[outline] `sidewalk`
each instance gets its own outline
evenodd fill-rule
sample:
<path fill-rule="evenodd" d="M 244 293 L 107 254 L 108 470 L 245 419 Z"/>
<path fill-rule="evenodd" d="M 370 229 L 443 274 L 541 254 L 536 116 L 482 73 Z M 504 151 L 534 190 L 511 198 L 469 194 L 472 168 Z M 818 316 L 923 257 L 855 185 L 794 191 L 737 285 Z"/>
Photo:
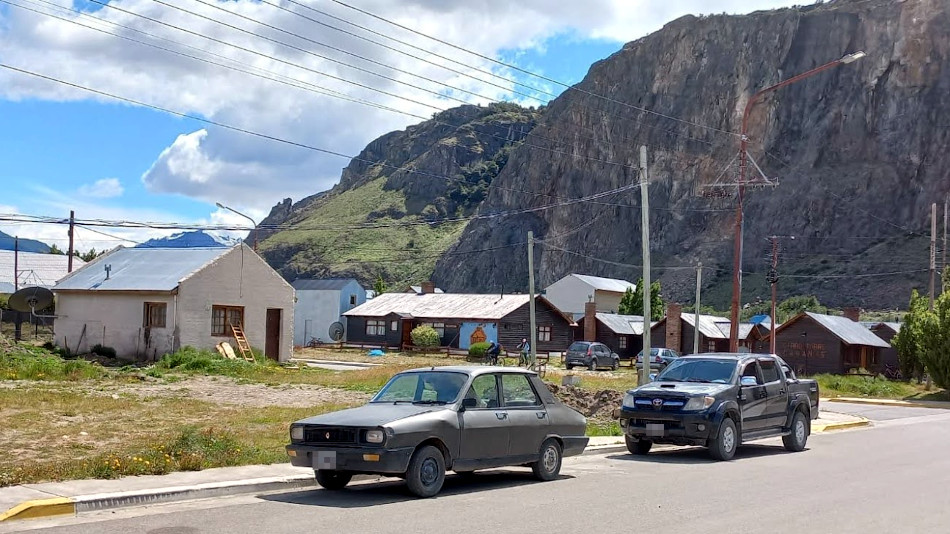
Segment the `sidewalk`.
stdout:
<path fill-rule="evenodd" d="M 132 476 L 113 480 L 82 480 L 24 485 L 0 488 L 0 521 L 69 515 L 98 510 L 244 494 L 315 487 L 312 469 L 292 466 L 288 463 L 220 468 L 186 472 L 176 472 L 165 475 Z M 818 433 L 840 428 L 868 425 L 868 420 L 853 416 L 822 411 L 821 418 L 812 423 L 813 432 Z M 626 452 L 623 436 L 591 437 L 584 455 Z"/>
<path fill-rule="evenodd" d="M 943 409 L 950 409 L 950 402 L 944 401 L 910 400 L 901 400 L 881 399 L 867 398 L 845 397 L 837 397 L 835 398 L 821 398 L 819 402 L 837 402 L 898 407 L 938 408 Z"/>

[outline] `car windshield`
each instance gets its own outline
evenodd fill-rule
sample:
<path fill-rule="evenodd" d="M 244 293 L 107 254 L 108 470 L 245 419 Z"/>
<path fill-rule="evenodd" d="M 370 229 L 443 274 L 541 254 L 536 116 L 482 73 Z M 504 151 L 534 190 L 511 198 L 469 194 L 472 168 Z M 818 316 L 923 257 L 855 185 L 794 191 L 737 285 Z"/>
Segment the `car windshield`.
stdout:
<path fill-rule="evenodd" d="M 465 373 L 442 371 L 403 372 L 391 378 L 388 382 L 370 402 L 377 403 L 445 404 L 454 402 L 457 398 L 468 377 Z"/>
<path fill-rule="evenodd" d="M 574 342 L 567 350 L 572 351 L 582 352 L 587 351 L 589 344 L 590 343 Z"/>
<path fill-rule="evenodd" d="M 702 382 L 717 383 L 731 383 L 736 367 L 735 361 L 715 359 L 676 359 L 671 363 L 656 377 L 656 381 Z"/>
<path fill-rule="evenodd" d="M 655 356 L 659 354 L 659 352 L 660 352 L 658 348 L 654 348 L 650 350 L 650 352 L 651 356 Z M 643 353 L 642 349 L 637 355 L 638 357 L 642 357 Z"/>

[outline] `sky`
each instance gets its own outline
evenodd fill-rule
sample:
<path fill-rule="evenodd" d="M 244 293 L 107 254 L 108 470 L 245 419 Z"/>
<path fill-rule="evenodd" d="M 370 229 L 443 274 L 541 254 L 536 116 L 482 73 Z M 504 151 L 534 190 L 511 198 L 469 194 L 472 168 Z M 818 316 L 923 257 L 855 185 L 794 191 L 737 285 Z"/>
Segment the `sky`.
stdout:
<path fill-rule="evenodd" d="M 259 222 L 281 198 L 298 199 L 334 186 L 347 162 L 375 138 L 457 105 L 509 101 L 538 106 L 565 87 L 495 63 L 494 59 L 569 85 L 581 81 L 592 63 L 685 14 L 742 13 L 797 4 L 786 0 L 583 0 L 467 0 L 0 0 L 0 216 L 14 214 L 67 217 L 73 209 L 77 218 L 191 224 L 248 225 L 247 219 L 215 205 L 220 202 Z M 78 250 L 100 250 L 168 234 L 167 230 L 80 227 L 76 232 Z M 0 231 L 66 247 L 66 229 L 59 225 L 0 222 Z M 240 129 L 310 147 L 305 148 L 227 128 Z"/>

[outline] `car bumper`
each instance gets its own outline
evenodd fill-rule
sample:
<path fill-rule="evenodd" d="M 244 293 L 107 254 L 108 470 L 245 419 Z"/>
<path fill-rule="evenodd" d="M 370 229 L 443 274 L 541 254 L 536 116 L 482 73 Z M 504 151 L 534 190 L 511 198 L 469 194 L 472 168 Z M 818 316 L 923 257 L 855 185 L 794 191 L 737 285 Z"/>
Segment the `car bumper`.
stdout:
<path fill-rule="evenodd" d="M 624 408 L 617 412 L 621 427 L 625 435 L 638 440 L 644 439 L 659 443 L 683 445 L 705 445 L 708 439 L 716 435 L 717 422 L 714 412 L 678 413 L 667 413 L 649 410 L 632 410 Z"/>
<path fill-rule="evenodd" d="M 300 467 L 310 467 L 318 470 L 324 466 L 328 470 L 339 470 L 357 473 L 374 474 L 401 474 L 407 471 L 410 458 L 414 450 L 412 447 L 387 449 L 366 447 L 337 447 L 313 446 L 302 444 L 291 444 L 286 446 L 286 450 L 292 465 Z M 321 458 L 333 457 L 331 463 L 317 464 Z"/>
<path fill-rule="evenodd" d="M 589 437 L 583 436 L 578 436 L 574 437 L 562 437 L 563 447 L 562 456 L 565 457 L 574 456 L 582 454 L 589 442 Z"/>
<path fill-rule="evenodd" d="M 569 357 L 565 359 L 565 365 L 582 366 L 586 367 L 590 365 L 592 359 L 586 358 L 573 358 Z"/>

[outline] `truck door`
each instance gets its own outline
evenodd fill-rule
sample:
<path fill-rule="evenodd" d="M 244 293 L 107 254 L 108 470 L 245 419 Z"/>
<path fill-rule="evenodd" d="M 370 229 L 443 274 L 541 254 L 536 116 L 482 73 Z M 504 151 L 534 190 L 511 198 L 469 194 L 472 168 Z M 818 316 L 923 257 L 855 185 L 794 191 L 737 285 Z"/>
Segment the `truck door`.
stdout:
<path fill-rule="evenodd" d="M 756 361 L 754 360 L 745 364 L 740 374 L 740 389 L 738 399 L 741 412 L 742 426 L 742 432 L 762 430 L 767 424 L 766 410 L 768 398 Z"/>
<path fill-rule="evenodd" d="M 761 372 L 767 397 L 767 401 L 765 410 L 767 416 L 764 426 L 768 428 L 781 427 L 785 425 L 787 412 L 788 400 L 788 394 L 786 385 L 782 378 L 776 362 L 770 358 L 763 358 L 758 360 L 760 371 Z"/>

